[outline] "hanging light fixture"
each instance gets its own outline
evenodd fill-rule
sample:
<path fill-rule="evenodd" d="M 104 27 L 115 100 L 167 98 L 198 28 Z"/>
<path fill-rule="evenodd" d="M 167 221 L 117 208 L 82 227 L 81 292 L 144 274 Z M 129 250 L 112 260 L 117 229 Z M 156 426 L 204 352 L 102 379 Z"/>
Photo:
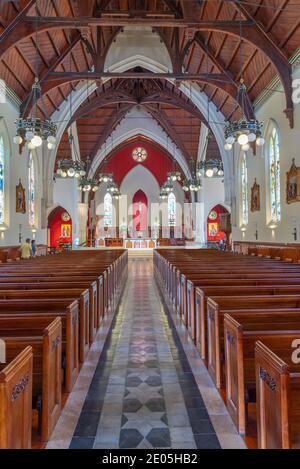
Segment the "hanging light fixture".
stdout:
<path fill-rule="evenodd" d="M 162 186 L 160 192 L 160 198 L 163 200 L 167 198 L 170 193 L 174 191 L 174 189 L 173 182 L 176 181 L 172 178 L 168 176 L 170 176 L 170 173 L 166 173 L 168 174 L 167 179 L 163 185 Z"/>
<path fill-rule="evenodd" d="M 173 181 L 171 182 L 179 181 L 177 182 L 181 181 L 181 173 L 178 171 L 171 171 L 167 173 L 167 180 L 169 181 Z"/>
<path fill-rule="evenodd" d="M 121 193 L 119 189 L 118 191 L 113 194 L 112 197 L 116 200 L 122 199 L 121 198 Z"/>
<path fill-rule="evenodd" d="M 65 160 L 59 160 L 58 163 L 58 168 L 56 174 L 61 177 L 66 178 L 75 178 L 79 179 L 81 177 L 85 176 L 86 173 L 85 166 L 84 162 L 80 161 L 76 161 L 68 159 L 63 159 Z"/>
<path fill-rule="evenodd" d="M 199 191 L 201 187 L 201 183 L 198 175 L 197 174 L 197 164 L 195 160 L 191 157 L 189 161 L 189 162 L 191 177 L 190 179 L 185 179 L 183 183 L 183 190 L 186 192 L 190 191 L 191 192 L 197 192 Z M 192 149 L 193 139 L 192 127 L 193 125 L 193 118 L 191 113 L 191 125 L 190 123 L 191 132 L 190 136 L 191 140 L 191 147 Z M 190 84 L 190 101 L 193 102 L 192 99 L 192 93 L 191 82 Z"/>
<path fill-rule="evenodd" d="M 100 183 L 105 182 L 103 183 L 108 183 L 113 181 L 113 175 L 110 173 L 106 173 L 104 172 L 99 174 L 99 181 Z"/>
<path fill-rule="evenodd" d="M 183 183 L 183 187 L 182 187 L 185 192 L 191 191 L 192 192 L 197 192 L 199 191 L 201 187 L 201 183 L 196 167 L 196 162 L 191 157 L 190 162 L 191 174 L 191 178 L 189 179 L 185 179 Z"/>
<path fill-rule="evenodd" d="M 167 180 L 172 182 L 179 181 L 177 182 L 181 181 L 181 172 L 177 170 L 176 160 L 175 155 L 175 143 L 173 146 L 173 167 L 171 171 L 167 173 Z"/>
<path fill-rule="evenodd" d="M 99 188 L 99 184 L 96 178 L 88 178 L 86 175 L 88 174 L 91 164 L 90 158 L 88 156 L 85 163 L 85 175 L 82 175 L 79 181 L 79 189 L 83 192 L 90 192 L 88 191 L 96 192 Z"/>
<path fill-rule="evenodd" d="M 70 130 L 69 140 L 71 152 L 70 159 L 66 159 L 58 160 L 58 167 L 56 172 L 57 176 L 65 178 L 76 178 L 78 179 L 86 175 L 86 162 L 80 161 L 78 156 L 76 147 L 74 143 L 74 138 L 72 134 L 72 130 Z M 76 160 L 71 159 L 74 153 L 76 156 Z"/>
<path fill-rule="evenodd" d="M 243 44 L 242 29 L 242 15 L 240 15 L 240 60 L 241 68 L 240 77 L 240 83 L 238 88 L 237 101 L 240 105 L 242 110 L 242 116 L 240 120 L 236 121 L 228 122 L 225 126 L 224 130 L 225 144 L 224 146 L 225 150 L 230 151 L 235 143 L 238 143 L 243 151 L 248 151 L 250 148 L 250 144 L 256 142 L 256 145 L 261 146 L 265 143 L 263 136 L 262 138 L 263 123 L 254 118 L 247 118 L 247 110 L 251 109 L 251 104 L 243 78 L 243 61 L 242 48 Z"/>
<path fill-rule="evenodd" d="M 56 136 L 57 126 L 51 120 L 46 110 L 41 92 L 41 88 L 38 76 L 38 5 L 38 1 L 36 1 L 36 15 L 37 19 L 36 24 L 36 36 L 35 40 L 36 58 L 36 66 L 34 83 L 30 93 L 25 103 L 22 115 L 15 121 L 16 127 L 16 134 L 13 140 L 15 144 L 20 145 L 24 143 L 27 143 L 29 149 L 32 150 L 39 147 L 46 141 L 49 150 L 54 149 L 56 142 Z M 40 106 L 44 119 L 38 117 L 38 110 L 37 103 L 40 99 Z M 26 114 L 29 107 L 31 110 L 29 115 Z"/>
<path fill-rule="evenodd" d="M 58 160 L 58 164 L 57 175 L 61 177 L 68 178 L 75 178 L 77 179 L 85 177 L 87 172 L 87 167 L 89 163 L 89 159 L 85 162 L 80 160 L 80 155 L 78 155 L 77 149 L 74 138 L 72 130 L 72 123 L 69 129 L 69 137 L 68 137 L 70 148 L 70 158 L 66 159 Z M 69 96 L 69 101 L 70 105 L 69 112 L 69 116 L 70 122 L 73 116 L 72 103 L 72 91 Z M 72 70 L 71 55 L 70 56 L 70 71 Z"/>
<path fill-rule="evenodd" d="M 197 177 L 206 177 L 210 178 L 214 177 L 223 177 L 224 173 L 223 164 L 221 160 L 217 159 L 210 159 L 202 161 L 201 161 L 197 164 L 197 168 L 196 173 Z"/>
<path fill-rule="evenodd" d="M 17 128 L 16 135 L 13 140 L 15 144 L 20 145 L 24 142 L 28 144 L 28 148 L 32 150 L 39 147 L 43 144 L 43 141 L 47 141 L 48 150 L 51 150 L 55 148 L 57 127 L 47 115 L 46 111 L 43 107 L 43 114 L 47 117 L 43 120 L 37 116 L 37 102 L 41 97 L 41 88 L 37 78 L 35 78 L 35 82 L 32 88 L 32 90 L 29 96 L 22 116 L 18 118 L 15 122 Z M 25 117 L 26 111 L 30 102 L 33 102 L 33 109 L 31 113 L 31 116 Z"/>
<path fill-rule="evenodd" d="M 99 187 L 96 179 L 92 178 L 90 178 L 82 177 L 80 180 L 79 189 L 83 192 L 88 192 L 90 191 L 95 192 L 97 191 Z"/>
<path fill-rule="evenodd" d="M 224 128 L 225 144 L 225 150 L 230 151 L 235 143 L 238 143 L 243 151 L 248 151 L 250 147 L 250 143 L 256 142 L 256 145 L 261 146 L 265 143 L 264 139 L 262 136 L 263 124 L 256 119 L 247 119 L 245 115 L 245 109 L 247 100 L 249 100 L 247 93 L 246 88 L 242 79 L 241 78 L 238 94 L 238 100 L 241 104 L 243 112 L 242 118 L 238 121 L 228 122 Z"/>

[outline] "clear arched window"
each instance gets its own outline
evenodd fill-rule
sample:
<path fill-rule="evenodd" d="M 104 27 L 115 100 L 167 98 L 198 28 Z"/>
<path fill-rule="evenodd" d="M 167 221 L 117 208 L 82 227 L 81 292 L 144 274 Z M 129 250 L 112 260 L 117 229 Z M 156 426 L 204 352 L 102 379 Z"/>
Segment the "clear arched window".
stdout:
<path fill-rule="evenodd" d="M 245 153 L 244 153 L 241 159 L 240 173 L 241 181 L 241 224 L 245 227 L 248 223 L 248 188 L 247 167 L 246 157 Z"/>
<path fill-rule="evenodd" d="M 32 153 L 31 151 L 29 155 L 28 178 L 28 202 L 29 218 L 29 222 L 30 226 L 34 226 L 35 225 L 36 217 L 36 176 L 34 158 Z"/>
<path fill-rule="evenodd" d="M 4 140 L 2 136 L 0 134 L 0 224 L 3 224 L 5 220 L 5 180 L 4 176 L 5 164 L 5 151 Z"/>
<path fill-rule="evenodd" d="M 279 137 L 277 129 L 274 127 L 270 135 L 268 145 L 268 153 L 269 175 L 269 190 L 271 218 L 271 221 L 275 222 L 279 222 L 281 218 L 280 186 L 280 158 Z"/>
<path fill-rule="evenodd" d="M 112 196 L 108 193 L 107 193 L 104 198 L 104 226 L 111 227 L 112 225 Z"/>
<path fill-rule="evenodd" d="M 169 226 L 174 226 L 176 223 L 176 198 L 173 192 L 170 192 L 168 196 L 168 222 Z"/>

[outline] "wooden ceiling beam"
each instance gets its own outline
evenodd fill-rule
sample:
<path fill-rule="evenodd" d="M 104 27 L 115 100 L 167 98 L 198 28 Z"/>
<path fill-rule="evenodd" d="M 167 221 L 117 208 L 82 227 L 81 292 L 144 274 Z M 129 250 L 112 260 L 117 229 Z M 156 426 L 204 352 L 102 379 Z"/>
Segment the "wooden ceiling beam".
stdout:
<path fill-rule="evenodd" d="M 104 27 L 127 26 L 147 26 L 154 27 L 177 28 L 188 28 L 192 29 L 218 31 L 228 32 L 232 34 L 238 34 L 240 23 L 239 21 L 225 20 L 215 21 L 195 19 L 195 16 L 188 19 L 174 18 L 145 18 L 129 16 L 125 18 L 111 17 L 106 15 L 98 17 L 84 16 L 80 17 L 68 17 L 42 16 L 26 16 L 22 18 L 24 22 L 28 24 L 29 28 L 28 32 L 30 33 L 30 25 L 38 25 L 38 32 L 42 32 L 49 29 L 62 28 L 73 28 L 78 29 L 82 28 L 100 26 Z M 244 29 L 256 23 L 252 20 L 244 20 L 242 22 Z"/>
<path fill-rule="evenodd" d="M 47 78 L 47 80 L 41 84 L 42 91 L 42 95 L 59 86 L 73 81 L 86 80 L 99 80 L 103 78 L 137 79 L 168 79 L 178 81 L 190 81 L 207 83 L 221 89 L 231 96 L 235 101 L 238 97 L 237 88 L 227 76 L 222 73 L 218 73 L 186 74 L 186 73 L 178 75 L 170 73 L 134 72 L 113 73 L 105 72 L 51 72 Z M 245 110 L 247 117 L 252 118 L 254 115 L 252 106 L 249 100 L 249 104 Z"/>
<path fill-rule="evenodd" d="M 76 111 L 69 122 L 68 127 L 73 122 L 89 114 L 94 111 L 103 107 L 103 106 L 107 106 L 120 103 L 135 105 L 137 104 L 137 100 L 132 96 L 127 93 L 120 91 L 113 90 L 109 92 L 107 91 L 99 96 L 99 97 L 95 99 L 90 102 L 83 103 Z"/>
<path fill-rule="evenodd" d="M 148 104 L 145 107 L 146 109 L 162 128 L 175 144 L 182 154 L 186 159 L 186 161 L 189 161 L 190 157 L 181 139 L 178 135 L 174 126 L 170 122 L 164 113 L 159 109 L 152 105 Z"/>
<path fill-rule="evenodd" d="M 81 34 L 77 33 L 71 43 L 67 45 L 61 53 L 58 58 L 55 58 L 48 68 L 45 69 L 40 76 L 40 83 L 42 83 L 47 80 L 48 77 L 50 73 L 56 69 L 65 59 L 80 40 L 81 38 Z M 29 92 L 25 97 L 22 104 L 21 103 L 20 112 L 23 113 L 26 101 L 27 101 L 29 94 Z"/>
<path fill-rule="evenodd" d="M 130 110 L 132 109 L 133 105 L 134 104 L 128 104 L 123 108 L 119 109 L 116 113 L 114 113 L 113 117 L 110 122 L 107 123 L 102 131 L 102 132 L 97 141 L 90 156 L 91 161 L 93 161 L 99 150 L 108 138 Z"/>
<path fill-rule="evenodd" d="M 247 6 L 246 6 L 240 2 L 234 2 L 234 6 L 247 21 L 252 21 L 255 23 L 245 36 L 244 28 L 242 26 L 243 37 L 245 40 L 249 40 L 249 32 L 253 39 L 256 37 L 256 47 L 263 51 L 271 61 L 279 74 L 285 93 L 286 101 L 286 108 L 284 111 L 289 121 L 290 127 L 294 128 L 294 106 L 292 98 L 293 89 L 292 86 L 292 71 L 287 56 L 282 48 L 277 45 L 270 35 L 265 29 L 261 23 L 257 22 L 250 12 Z M 249 41 L 254 43 L 254 41 Z"/>
<path fill-rule="evenodd" d="M 180 18 L 182 17 L 182 13 L 177 7 L 174 1 L 175 0 L 163 0 L 163 2 L 169 9 L 169 10 L 173 12 L 176 18 Z"/>

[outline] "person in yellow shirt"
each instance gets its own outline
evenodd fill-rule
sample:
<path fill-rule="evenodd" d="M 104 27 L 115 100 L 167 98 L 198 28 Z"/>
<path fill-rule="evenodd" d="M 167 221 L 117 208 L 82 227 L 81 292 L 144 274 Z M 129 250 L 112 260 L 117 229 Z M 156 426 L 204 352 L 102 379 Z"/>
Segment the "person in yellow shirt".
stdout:
<path fill-rule="evenodd" d="M 27 238 L 25 243 L 22 244 L 20 248 L 21 254 L 21 258 L 24 259 L 28 259 L 31 257 L 32 253 L 32 249 L 31 245 L 30 240 L 31 239 Z"/>

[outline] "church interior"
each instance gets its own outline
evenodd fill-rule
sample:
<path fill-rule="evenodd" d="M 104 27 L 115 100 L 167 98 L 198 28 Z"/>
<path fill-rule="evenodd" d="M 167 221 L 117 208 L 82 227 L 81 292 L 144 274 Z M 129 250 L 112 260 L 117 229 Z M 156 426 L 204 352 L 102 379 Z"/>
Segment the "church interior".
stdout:
<path fill-rule="evenodd" d="M 300 155 L 300 0 L 0 0 L 0 449 L 39 449 L 118 450 L 300 449 Z"/>

